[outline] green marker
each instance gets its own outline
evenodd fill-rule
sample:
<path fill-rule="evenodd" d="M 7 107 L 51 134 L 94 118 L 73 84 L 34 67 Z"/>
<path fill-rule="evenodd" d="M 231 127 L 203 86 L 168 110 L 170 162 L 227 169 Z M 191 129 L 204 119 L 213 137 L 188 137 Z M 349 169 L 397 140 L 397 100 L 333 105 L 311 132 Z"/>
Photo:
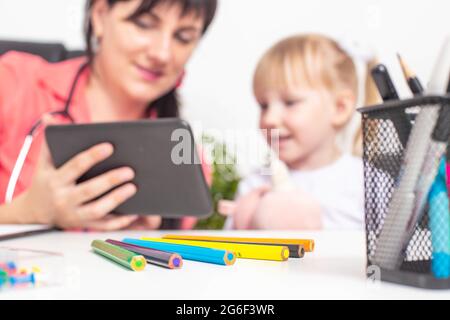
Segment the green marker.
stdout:
<path fill-rule="evenodd" d="M 142 271 L 146 265 L 146 261 L 144 257 L 127 250 L 100 240 L 94 240 L 91 245 L 94 251 L 95 252 L 107 258 L 128 268 L 134 271 Z"/>

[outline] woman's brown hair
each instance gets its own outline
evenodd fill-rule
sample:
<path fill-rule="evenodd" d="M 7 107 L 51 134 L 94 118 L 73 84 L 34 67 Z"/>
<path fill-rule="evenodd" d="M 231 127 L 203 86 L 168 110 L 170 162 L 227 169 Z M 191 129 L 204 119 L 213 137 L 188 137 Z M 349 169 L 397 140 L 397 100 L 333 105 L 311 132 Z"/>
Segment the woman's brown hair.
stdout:
<path fill-rule="evenodd" d="M 128 19 L 132 21 L 136 19 L 141 15 L 152 11 L 157 5 L 164 4 L 177 5 L 182 8 L 181 13 L 182 16 L 194 13 L 198 16 L 204 19 L 203 33 L 205 33 L 213 20 L 217 9 L 217 0 L 142 0 L 140 5 Z M 150 104 L 147 110 L 147 113 L 156 112 L 158 118 L 177 117 L 179 116 L 179 103 L 177 95 L 176 88 L 174 88 L 166 94 Z M 90 14 L 93 3 L 97 0 L 88 0 L 86 4 L 85 25 L 85 33 L 86 51 L 89 62 L 93 61 L 95 54 L 93 48 L 94 48 L 93 39 L 93 28 Z M 119 2 L 130 1 L 128 0 L 107 0 L 110 7 L 112 7 Z"/>

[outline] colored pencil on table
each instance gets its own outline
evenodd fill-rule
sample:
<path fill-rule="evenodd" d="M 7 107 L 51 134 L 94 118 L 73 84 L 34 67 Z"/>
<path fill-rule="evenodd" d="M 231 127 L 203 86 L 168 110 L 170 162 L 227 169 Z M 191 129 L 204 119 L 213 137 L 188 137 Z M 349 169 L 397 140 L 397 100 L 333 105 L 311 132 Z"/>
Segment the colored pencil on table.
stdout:
<path fill-rule="evenodd" d="M 130 244 L 141 246 L 147 248 L 171 252 L 175 252 L 180 255 L 183 259 L 215 264 L 224 265 L 232 265 L 235 263 L 236 257 L 234 253 L 230 251 L 226 250 L 221 250 L 201 247 L 195 246 L 190 246 L 157 242 L 126 238 L 123 242 Z"/>
<path fill-rule="evenodd" d="M 202 241 L 219 243 L 240 244 L 254 245 L 275 246 L 284 246 L 288 248 L 289 252 L 289 258 L 303 258 L 306 251 L 303 245 L 299 244 L 288 244 L 273 242 L 264 242 L 250 241 L 234 240 L 237 238 L 225 238 L 217 237 L 219 239 L 215 239 L 216 237 L 206 237 L 198 236 L 200 237 L 190 236 L 183 237 L 183 236 L 168 235 L 163 237 L 163 239 L 179 240 Z M 304 243 L 308 245 L 311 251 L 311 243 Z M 219 240 L 223 238 L 225 240 Z M 273 239 L 274 241 L 277 239 Z"/>
<path fill-rule="evenodd" d="M 305 252 L 310 252 L 314 251 L 314 247 L 315 245 L 314 240 L 308 239 L 294 239 L 272 238 L 256 238 L 234 237 L 221 237 L 182 235 L 176 235 L 171 234 L 162 236 L 165 239 L 190 240 L 209 241 L 225 242 L 238 243 L 261 244 L 274 245 L 281 245 L 288 246 L 291 252 L 297 250 L 297 246 L 302 246 Z"/>
<path fill-rule="evenodd" d="M 167 243 L 185 245 L 206 247 L 207 248 L 230 250 L 235 253 L 238 258 L 263 260 L 282 261 L 289 259 L 289 249 L 285 246 L 275 246 L 259 245 L 236 243 L 213 242 L 209 241 L 178 240 L 170 239 L 142 238 L 142 240 L 151 241 L 162 243 Z"/>
<path fill-rule="evenodd" d="M 168 252 L 157 250 L 151 249 L 122 242 L 114 240 L 108 239 L 106 242 L 136 253 L 141 255 L 145 258 L 148 263 L 164 267 L 171 269 L 181 268 L 183 263 L 182 257 L 175 253 Z"/>
<path fill-rule="evenodd" d="M 142 271 L 146 265 L 146 261 L 144 257 L 135 253 L 111 244 L 104 241 L 98 240 L 94 240 L 91 244 L 92 249 L 97 253 L 113 261 L 134 271 Z"/>

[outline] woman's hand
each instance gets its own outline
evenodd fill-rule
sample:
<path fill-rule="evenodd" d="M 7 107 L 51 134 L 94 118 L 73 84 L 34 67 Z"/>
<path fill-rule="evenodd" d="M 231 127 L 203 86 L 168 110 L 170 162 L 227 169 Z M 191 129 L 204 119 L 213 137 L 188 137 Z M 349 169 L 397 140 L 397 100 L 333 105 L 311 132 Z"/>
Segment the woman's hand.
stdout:
<path fill-rule="evenodd" d="M 125 228 L 137 220 L 138 216 L 115 216 L 108 214 L 136 193 L 136 186 L 128 182 L 135 178 L 132 169 L 126 167 L 113 170 L 79 184 L 76 184 L 77 179 L 98 163 L 102 162 L 113 154 L 113 145 L 106 143 L 95 146 L 77 155 L 58 169 L 53 166 L 47 146 L 44 141 L 39 162 L 37 166 L 31 187 L 25 192 L 22 199 L 25 206 L 24 210 L 29 210 L 31 214 L 31 222 L 54 225 L 65 229 L 76 228 L 83 228 L 102 231 L 115 230 Z M 109 190 L 125 183 L 126 184 L 112 191 Z"/>
<path fill-rule="evenodd" d="M 141 216 L 126 228 L 128 230 L 154 230 L 158 229 L 161 225 L 162 219 L 160 216 Z"/>

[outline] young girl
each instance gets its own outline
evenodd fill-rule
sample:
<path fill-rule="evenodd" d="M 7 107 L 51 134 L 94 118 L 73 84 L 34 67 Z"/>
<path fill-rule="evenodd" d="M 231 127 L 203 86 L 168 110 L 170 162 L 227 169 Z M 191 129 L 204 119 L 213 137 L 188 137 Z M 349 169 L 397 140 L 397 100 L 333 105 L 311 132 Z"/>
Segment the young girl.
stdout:
<path fill-rule="evenodd" d="M 340 148 L 337 142 L 338 138 L 354 116 L 358 98 L 359 84 L 356 66 L 351 56 L 336 42 L 324 36 L 311 34 L 292 37 L 279 42 L 266 53 L 258 64 L 254 77 L 254 94 L 261 108 L 259 127 L 264 131 L 268 143 L 277 154 L 282 163 L 272 165 L 272 175 L 253 174 L 242 181 L 239 187 L 237 202 L 231 204 L 223 201 L 218 209 L 225 214 L 232 215 L 227 222 L 227 226 L 239 229 L 324 229 L 362 228 L 364 219 L 363 168 L 361 160 Z M 372 96 L 372 86 L 366 83 L 366 94 Z M 352 141 L 359 141 L 355 135 Z M 283 170 L 283 163 L 288 168 Z"/>

